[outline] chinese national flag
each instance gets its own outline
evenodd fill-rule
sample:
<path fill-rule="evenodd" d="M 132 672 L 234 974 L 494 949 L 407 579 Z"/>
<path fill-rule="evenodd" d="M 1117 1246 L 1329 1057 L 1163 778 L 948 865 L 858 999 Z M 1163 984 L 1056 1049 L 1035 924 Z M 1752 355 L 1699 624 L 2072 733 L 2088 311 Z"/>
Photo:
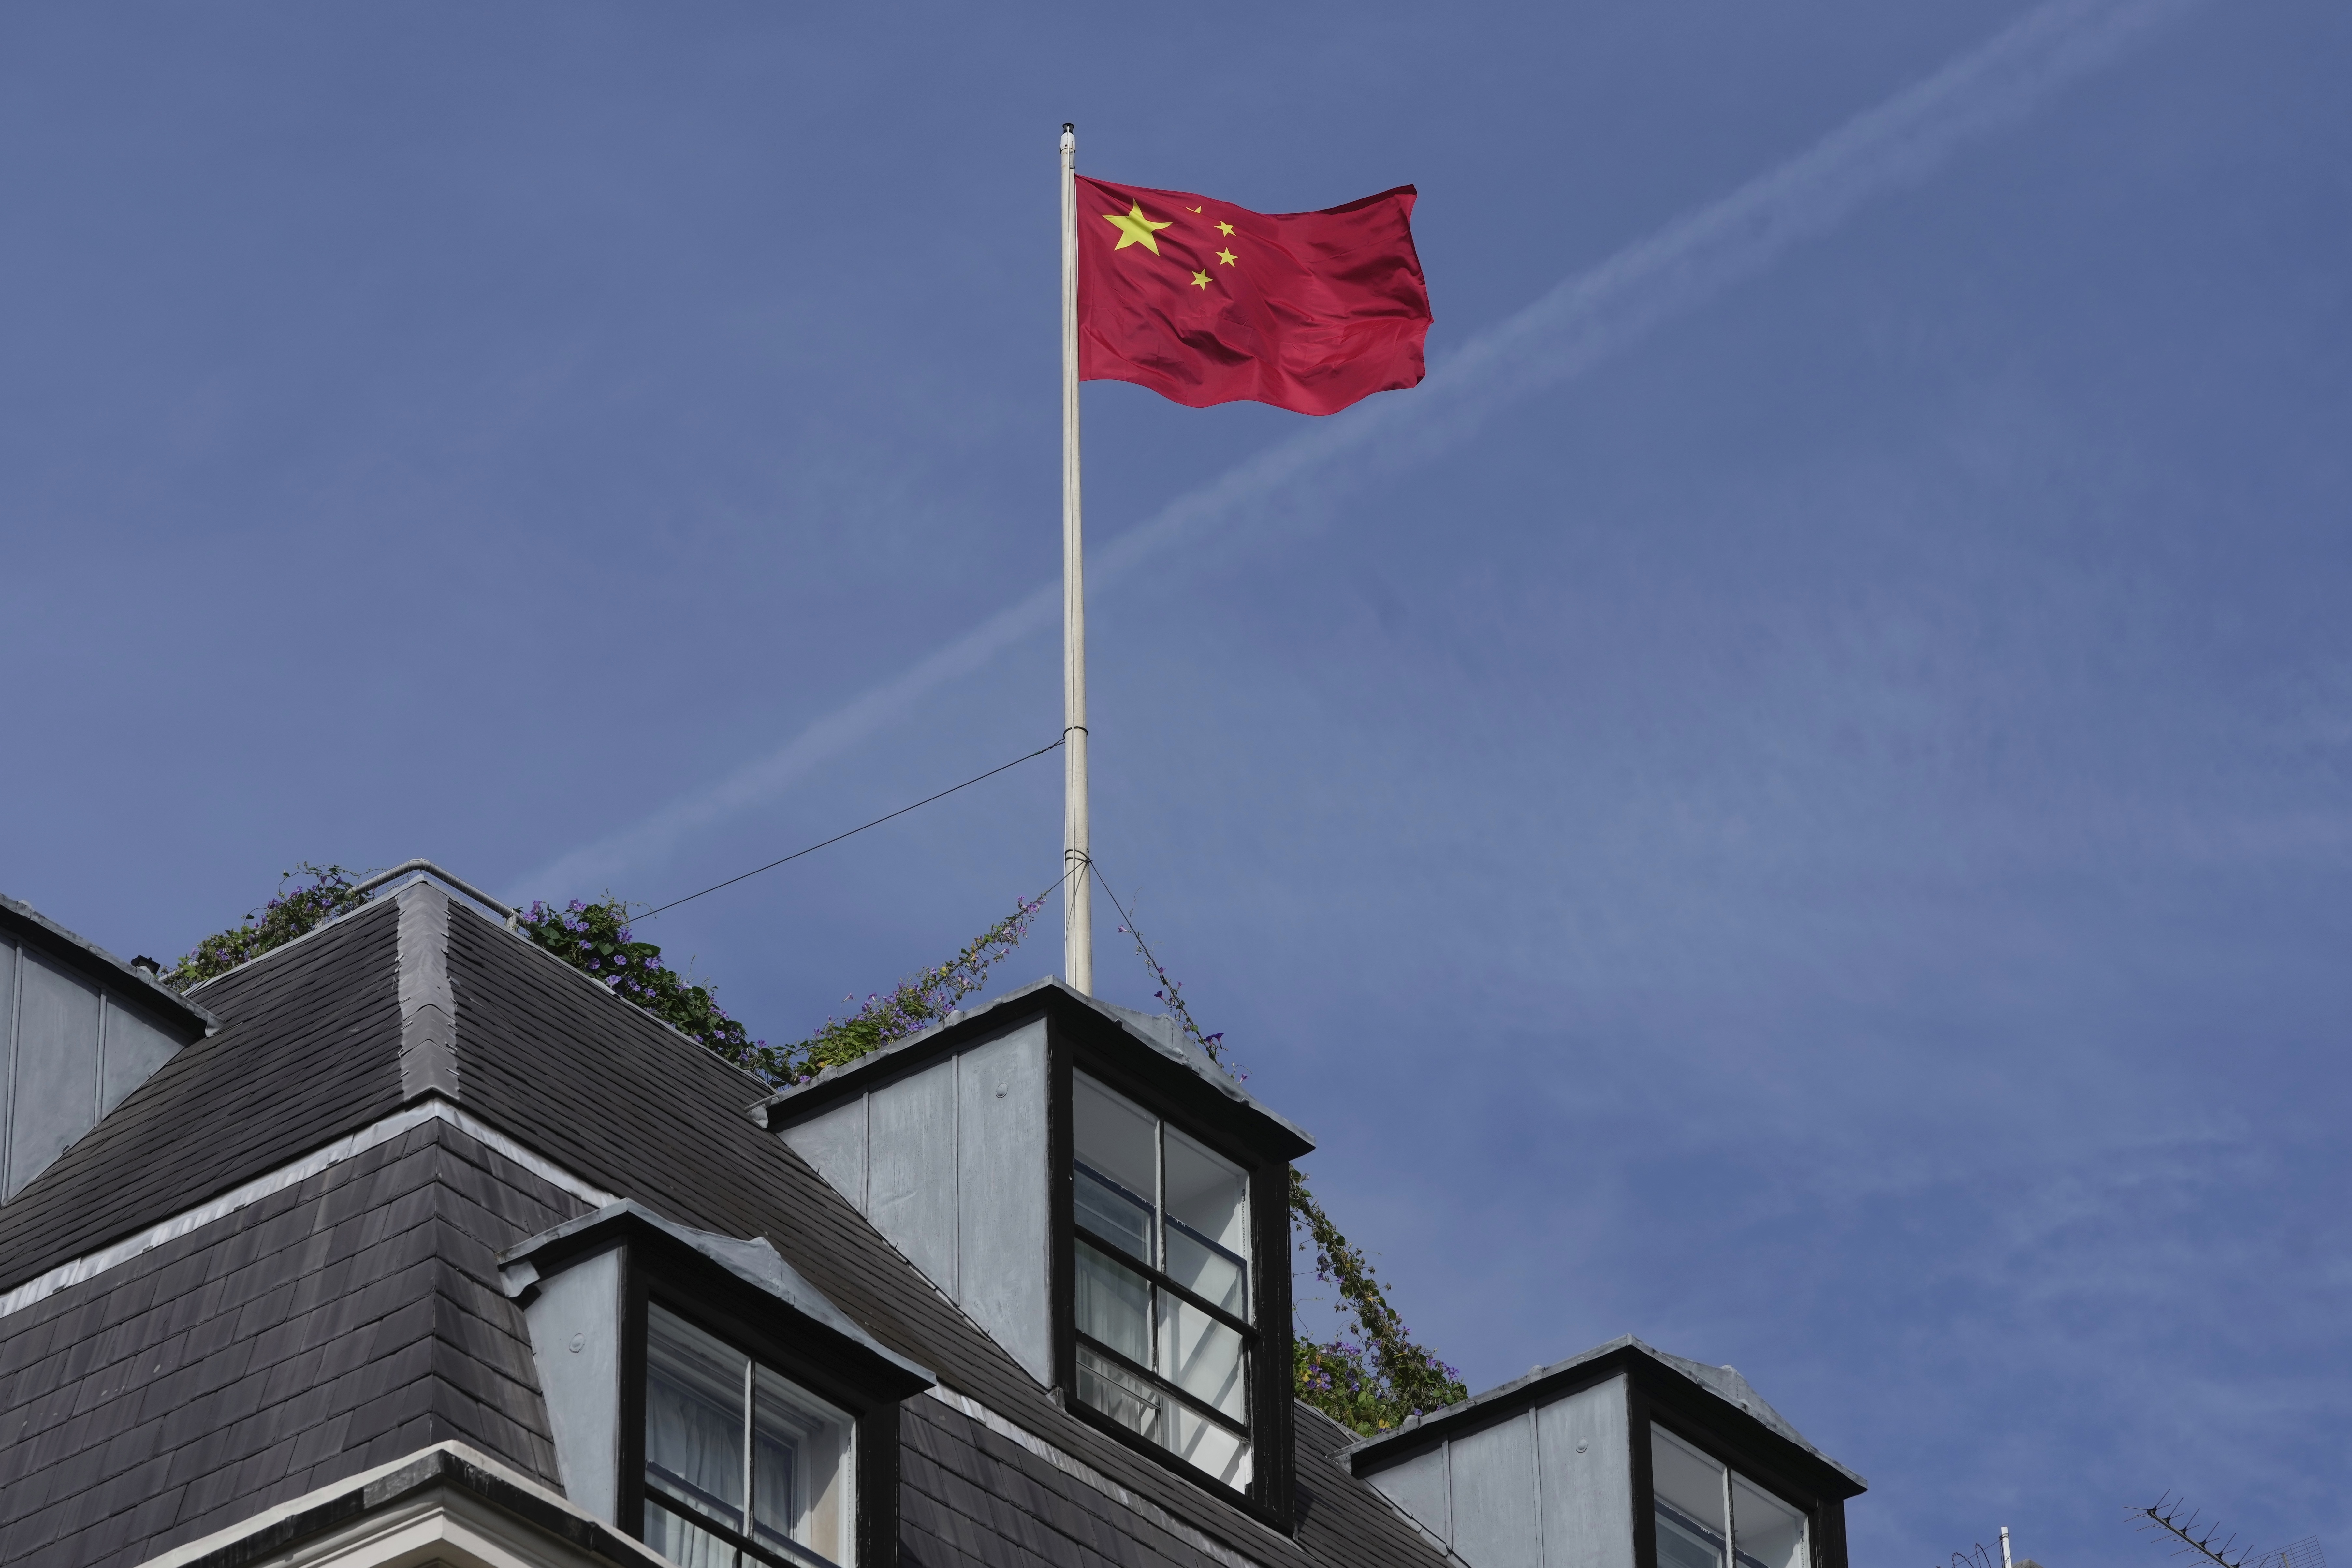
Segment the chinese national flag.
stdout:
<path fill-rule="evenodd" d="M 1307 415 L 1333 414 L 1376 392 L 1414 386 L 1424 375 L 1423 348 L 1432 311 L 1408 223 L 1417 193 L 1410 184 L 1323 212 L 1266 216 L 1195 195 L 1119 185 L 1080 176 L 1075 180 L 1079 254 L 1077 313 L 1080 377 L 1138 383 L 1189 407 L 1252 399 Z"/>

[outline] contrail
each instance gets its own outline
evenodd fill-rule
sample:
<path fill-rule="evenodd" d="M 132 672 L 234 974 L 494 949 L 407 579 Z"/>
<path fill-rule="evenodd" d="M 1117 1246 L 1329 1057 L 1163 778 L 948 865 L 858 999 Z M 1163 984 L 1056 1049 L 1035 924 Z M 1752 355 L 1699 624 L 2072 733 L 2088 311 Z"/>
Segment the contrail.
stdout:
<path fill-rule="evenodd" d="M 2144 35 L 2193 9 L 2201 0 L 2051 0 L 1935 74 L 1839 127 L 1801 154 L 1559 285 L 1519 312 L 1473 338 L 1410 395 L 1381 397 L 1307 427 L 1170 505 L 1094 555 L 1088 586 L 1106 588 L 1185 536 L 1252 520 L 1289 526 L 1330 510 L 1339 488 L 1417 467 L 1464 444 L 1493 415 L 1533 395 L 1585 374 L 1656 328 L 1772 265 L 1790 247 L 1833 229 L 1865 201 L 1919 183 L 1966 145 L 2018 121 L 2061 89 L 2108 64 Z M 776 751 L 662 807 L 643 821 L 563 856 L 526 879 L 528 892 L 594 887 L 623 870 L 661 861 L 685 835 L 760 804 L 885 728 L 925 696 L 1054 622 L 1060 585 L 1050 582 L 899 674 L 811 724 Z"/>

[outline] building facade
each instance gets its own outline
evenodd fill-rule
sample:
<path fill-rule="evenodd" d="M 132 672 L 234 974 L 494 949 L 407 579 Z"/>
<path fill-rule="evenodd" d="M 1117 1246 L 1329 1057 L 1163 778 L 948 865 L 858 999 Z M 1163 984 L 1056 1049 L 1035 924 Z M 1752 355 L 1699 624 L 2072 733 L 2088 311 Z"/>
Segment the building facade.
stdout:
<path fill-rule="evenodd" d="M 782 1094 L 731 1067 L 481 911 L 455 882 L 425 875 L 183 997 L 10 900 L 0 914 L 0 1564 L 66 1568 L 443 1565 L 457 1568 L 1845 1568 L 1843 1506 L 1861 1480 L 1814 1449 L 1737 1374 L 1620 1340 L 1367 1441 L 1293 1399 L 1287 1170 L 1313 1143 L 1160 1019 L 1040 982 Z"/>

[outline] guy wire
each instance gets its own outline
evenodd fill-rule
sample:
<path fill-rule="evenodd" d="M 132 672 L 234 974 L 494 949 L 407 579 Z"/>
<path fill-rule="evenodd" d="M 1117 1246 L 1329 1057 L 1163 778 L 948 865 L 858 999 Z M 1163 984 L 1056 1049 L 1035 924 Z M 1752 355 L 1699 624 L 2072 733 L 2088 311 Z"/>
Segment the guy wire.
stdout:
<path fill-rule="evenodd" d="M 766 864 L 632 917 L 632 921 L 650 919 L 660 913 L 787 863 L 889 821 L 1061 747 L 1066 742 L 1059 737 L 1051 743 L 897 810 Z"/>

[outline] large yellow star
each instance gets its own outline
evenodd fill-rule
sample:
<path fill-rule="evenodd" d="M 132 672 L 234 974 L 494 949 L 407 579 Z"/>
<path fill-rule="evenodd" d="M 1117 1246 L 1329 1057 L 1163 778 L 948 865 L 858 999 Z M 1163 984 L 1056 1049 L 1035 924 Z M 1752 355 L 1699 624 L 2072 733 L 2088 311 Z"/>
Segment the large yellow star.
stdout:
<path fill-rule="evenodd" d="M 1231 237 L 1234 232 L 1234 226 L 1228 222 L 1219 221 L 1215 226 L 1223 236 Z"/>
<path fill-rule="evenodd" d="M 1141 244 L 1157 256 L 1160 252 L 1154 232 L 1171 226 L 1171 223 L 1155 222 L 1146 217 L 1140 205 L 1137 203 L 1128 214 L 1101 215 L 1121 234 L 1114 251 L 1122 250 L 1131 245 Z"/>
<path fill-rule="evenodd" d="M 1214 254 L 1222 265 L 1233 266 L 1236 260 L 1235 255 L 1228 249 L 1221 249 Z"/>
<path fill-rule="evenodd" d="M 1194 272 L 1191 280 L 1193 285 L 1205 290 L 1211 282 L 1210 276 L 1205 270 Z"/>

